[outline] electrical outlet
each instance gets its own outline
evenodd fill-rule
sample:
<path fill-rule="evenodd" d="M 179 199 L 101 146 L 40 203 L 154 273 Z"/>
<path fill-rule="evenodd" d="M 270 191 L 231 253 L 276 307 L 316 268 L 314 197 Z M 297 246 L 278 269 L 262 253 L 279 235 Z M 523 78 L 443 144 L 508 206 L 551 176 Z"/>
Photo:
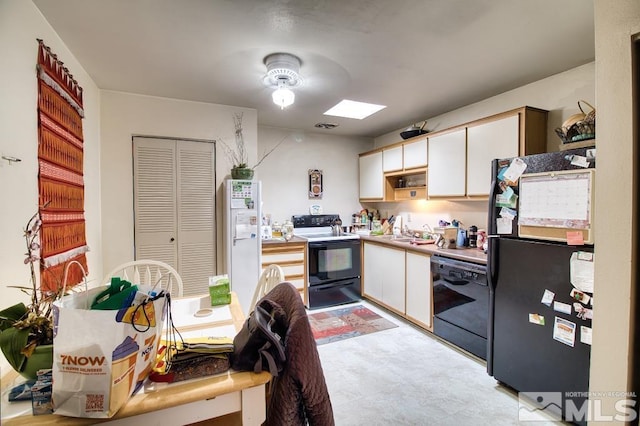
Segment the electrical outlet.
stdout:
<path fill-rule="evenodd" d="M 407 222 L 412 222 L 411 214 L 407 214 Z"/>

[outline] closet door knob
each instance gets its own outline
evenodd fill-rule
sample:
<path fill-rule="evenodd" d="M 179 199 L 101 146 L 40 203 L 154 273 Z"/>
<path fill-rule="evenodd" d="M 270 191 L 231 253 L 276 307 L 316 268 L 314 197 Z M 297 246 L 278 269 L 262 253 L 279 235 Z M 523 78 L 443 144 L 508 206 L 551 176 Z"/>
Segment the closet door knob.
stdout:
<path fill-rule="evenodd" d="M 175 240 L 176 239 L 172 237 L 170 240 L 170 242 L 174 242 Z"/>

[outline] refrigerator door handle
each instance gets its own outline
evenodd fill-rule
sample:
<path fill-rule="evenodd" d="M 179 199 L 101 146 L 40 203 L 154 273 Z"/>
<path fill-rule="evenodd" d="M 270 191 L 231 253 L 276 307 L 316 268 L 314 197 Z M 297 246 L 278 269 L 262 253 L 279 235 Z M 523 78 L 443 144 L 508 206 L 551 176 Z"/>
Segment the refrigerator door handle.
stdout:
<path fill-rule="evenodd" d="M 498 261 L 498 257 L 499 243 L 500 240 L 498 235 L 489 235 L 488 238 L 487 272 L 490 288 L 494 289 L 497 282 Z"/>
<path fill-rule="evenodd" d="M 491 161 L 492 179 L 489 196 L 489 202 L 487 232 L 488 253 L 487 260 L 487 280 L 491 289 L 495 288 L 497 267 L 497 239 L 498 235 L 496 219 L 497 210 L 495 204 L 496 196 L 498 188 L 498 158 Z"/>
<path fill-rule="evenodd" d="M 488 215 L 487 234 L 492 235 L 497 233 L 496 222 L 496 214 L 495 201 L 496 193 L 498 186 L 497 176 L 498 170 L 498 160 L 494 159 L 492 162 L 492 178 L 489 195 L 489 210 Z"/>

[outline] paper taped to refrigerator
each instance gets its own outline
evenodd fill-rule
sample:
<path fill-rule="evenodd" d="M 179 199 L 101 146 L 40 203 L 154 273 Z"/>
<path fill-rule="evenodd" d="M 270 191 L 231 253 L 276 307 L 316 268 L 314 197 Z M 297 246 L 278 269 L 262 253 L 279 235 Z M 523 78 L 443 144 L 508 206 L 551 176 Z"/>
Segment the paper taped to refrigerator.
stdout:
<path fill-rule="evenodd" d="M 570 281 L 572 285 L 582 292 L 593 293 L 594 279 L 594 254 L 587 252 L 575 252 L 571 255 L 570 264 Z"/>
<path fill-rule="evenodd" d="M 580 337 L 580 341 L 585 344 L 590 345 L 592 344 L 592 330 L 590 327 L 582 326 L 580 328 L 581 332 Z"/>
<path fill-rule="evenodd" d="M 256 211 L 242 211 L 237 213 L 236 217 L 235 232 L 235 239 L 240 239 L 257 238 L 258 232 Z"/>
<path fill-rule="evenodd" d="M 499 234 L 511 234 L 513 231 L 513 219 L 500 217 L 502 218 L 496 218 L 497 232 Z"/>
<path fill-rule="evenodd" d="M 524 172 L 527 167 L 527 165 L 522 159 L 518 158 L 514 158 L 506 171 L 504 172 L 503 177 L 505 181 L 516 183 L 520 177 Z"/>

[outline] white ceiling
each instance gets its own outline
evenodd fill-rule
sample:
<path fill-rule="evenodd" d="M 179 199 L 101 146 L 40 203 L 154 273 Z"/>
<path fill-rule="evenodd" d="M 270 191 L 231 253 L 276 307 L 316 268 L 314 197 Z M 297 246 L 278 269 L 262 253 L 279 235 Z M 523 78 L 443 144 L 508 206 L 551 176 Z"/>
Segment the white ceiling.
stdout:
<path fill-rule="evenodd" d="M 375 137 L 546 77 L 594 61 L 593 3 L 588 0 L 173 0 L 34 0 L 35 4 L 101 89 L 253 108 L 258 109 L 258 124 L 335 134 Z M 264 57 L 273 52 L 287 52 L 301 57 L 304 85 L 296 89 L 296 103 L 282 111 L 271 102 L 271 91 L 261 82 L 265 72 Z M 358 120 L 323 116 L 324 112 L 343 98 L 387 105 L 385 109 L 364 120 Z M 339 124 L 335 130 L 314 129 L 314 123 L 329 122 Z"/>

